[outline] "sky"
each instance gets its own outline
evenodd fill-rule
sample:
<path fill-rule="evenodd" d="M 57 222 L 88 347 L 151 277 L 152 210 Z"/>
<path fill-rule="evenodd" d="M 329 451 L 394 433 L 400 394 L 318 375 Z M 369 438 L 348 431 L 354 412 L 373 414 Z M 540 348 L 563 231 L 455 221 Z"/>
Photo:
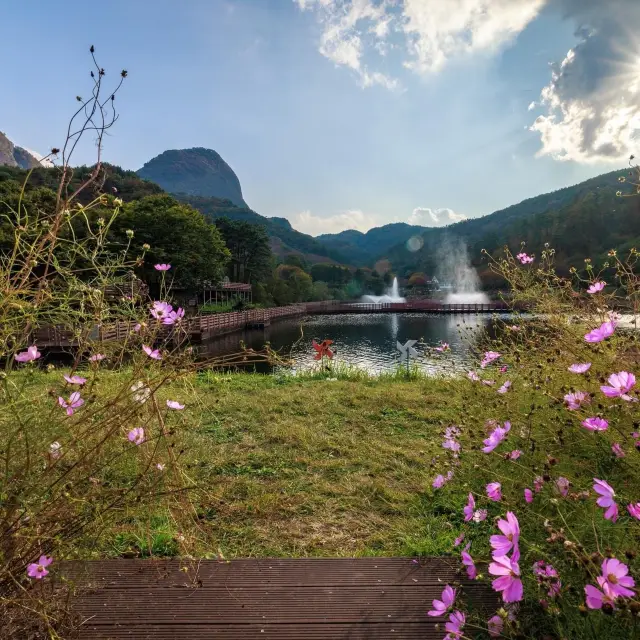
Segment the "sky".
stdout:
<path fill-rule="evenodd" d="M 112 0 L 106 2 L 32 0 L 8 3 L 2 9 L 0 127 L 14 143 L 42 153 L 63 143 L 69 117 L 76 107 L 75 97 L 91 92 L 89 46 L 93 44 L 108 81 L 117 82 L 121 68 L 129 74 L 115 101 L 120 116 L 104 142 L 104 160 L 134 170 L 164 150 L 199 146 L 215 149 L 237 173 L 248 205 L 262 215 L 287 217 L 296 229 L 314 235 L 352 228 L 362 230 L 399 221 L 434 227 L 481 215 L 626 165 L 630 153 L 640 153 L 640 0 L 180 0 Z M 95 147 L 89 139 L 73 159 L 78 164 L 95 162 Z"/>

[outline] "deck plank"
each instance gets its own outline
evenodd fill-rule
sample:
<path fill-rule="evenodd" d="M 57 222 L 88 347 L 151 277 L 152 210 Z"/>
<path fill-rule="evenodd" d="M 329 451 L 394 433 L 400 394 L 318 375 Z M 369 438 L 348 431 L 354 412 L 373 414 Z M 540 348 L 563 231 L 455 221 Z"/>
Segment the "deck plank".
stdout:
<path fill-rule="evenodd" d="M 79 587 L 74 607 L 84 620 L 80 633 L 81 640 L 119 640 L 123 638 L 165 640 L 258 638 L 319 640 L 381 638 L 422 639 L 441 638 L 444 620 L 426 616 L 433 598 L 439 597 L 446 583 L 462 586 L 465 602 L 488 613 L 497 609 L 496 597 L 487 585 L 462 579 L 458 564 L 450 558 L 430 558 L 417 563 L 408 558 L 361 558 L 357 559 L 252 559 L 227 562 L 164 560 L 116 560 L 66 564 L 62 572 Z"/>

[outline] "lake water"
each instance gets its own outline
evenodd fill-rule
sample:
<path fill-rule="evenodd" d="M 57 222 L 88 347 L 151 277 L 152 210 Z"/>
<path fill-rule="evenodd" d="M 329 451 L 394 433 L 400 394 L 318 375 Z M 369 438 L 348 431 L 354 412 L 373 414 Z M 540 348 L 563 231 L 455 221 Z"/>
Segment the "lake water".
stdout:
<path fill-rule="evenodd" d="M 312 338 L 318 341 L 329 339 L 334 341 L 332 348 L 336 353 L 334 360 L 350 364 L 374 373 L 394 370 L 400 361 L 400 354 L 396 348 L 397 341 L 403 344 L 410 339 L 422 341 L 423 345 L 418 345 L 421 356 L 413 361 L 423 370 L 433 373 L 453 373 L 466 370 L 476 362 L 472 352 L 472 344 L 480 331 L 491 327 L 491 314 L 465 314 L 443 315 L 419 313 L 391 313 L 387 314 L 348 314 L 322 315 L 288 319 L 277 322 L 263 330 L 245 331 L 227 335 L 202 345 L 200 351 L 203 356 L 221 356 L 238 351 L 241 339 L 248 348 L 260 349 L 269 341 L 272 348 L 293 361 L 292 370 L 308 368 L 318 364 L 313 358 Z M 452 350 L 443 354 L 432 351 L 441 341 L 449 343 Z M 257 368 L 266 372 L 266 366 Z"/>

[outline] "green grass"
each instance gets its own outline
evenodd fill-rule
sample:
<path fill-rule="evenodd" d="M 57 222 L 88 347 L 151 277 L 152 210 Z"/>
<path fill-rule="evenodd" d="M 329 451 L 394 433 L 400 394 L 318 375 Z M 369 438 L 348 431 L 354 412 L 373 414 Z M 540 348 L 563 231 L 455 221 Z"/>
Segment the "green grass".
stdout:
<path fill-rule="evenodd" d="M 451 382 L 434 379 L 405 380 L 401 375 L 377 379 L 358 376 L 353 379 L 328 380 L 324 377 L 266 376 L 255 374 L 214 375 L 209 372 L 173 384 L 164 394 L 187 402 L 187 409 L 179 415 L 185 451 L 181 459 L 184 473 L 198 488 L 191 496 L 197 523 L 196 550 L 205 556 L 219 549 L 229 557 L 276 556 L 331 556 L 439 554 L 450 552 L 456 532 L 451 525 L 453 509 L 432 498 L 433 458 L 442 455 L 441 432 L 460 409 L 460 399 L 450 392 Z M 77 555 L 173 555 L 177 549 L 163 539 L 172 531 L 176 537 L 180 526 L 166 513 L 149 514 L 133 512 L 105 528 L 98 539 L 79 543 Z M 103 374 L 103 383 L 119 374 Z"/>

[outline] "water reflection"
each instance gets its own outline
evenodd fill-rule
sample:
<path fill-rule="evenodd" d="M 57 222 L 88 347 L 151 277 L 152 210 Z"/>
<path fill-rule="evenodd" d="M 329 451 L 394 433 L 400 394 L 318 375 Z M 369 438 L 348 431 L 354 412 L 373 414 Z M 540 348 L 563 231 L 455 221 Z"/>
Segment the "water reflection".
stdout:
<path fill-rule="evenodd" d="M 293 361 L 294 370 L 307 368 L 314 364 L 311 342 L 314 338 L 319 341 L 328 338 L 333 340 L 337 360 L 355 365 L 372 373 L 394 370 L 400 360 L 400 355 L 396 348 L 396 340 L 404 344 L 409 338 L 421 341 L 420 352 L 424 354 L 415 362 L 425 371 L 436 373 L 456 372 L 468 369 L 471 358 L 471 347 L 478 333 L 489 326 L 492 317 L 485 315 L 443 315 L 419 313 L 401 314 L 347 314 L 323 315 L 284 320 L 262 330 L 250 330 L 227 335 L 202 345 L 201 353 L 206 356 L 220 356 L 237 351 L 242 340 L 249 347 L 260 350 L 268 341 L 274 350 Z M 435 354 L 429 347 L 439 346 L 440 342 L 450 343 L 451 351 L 444 354 Z M 257 366 L 261 372 L 269 369 L 265 366 Z"/>

